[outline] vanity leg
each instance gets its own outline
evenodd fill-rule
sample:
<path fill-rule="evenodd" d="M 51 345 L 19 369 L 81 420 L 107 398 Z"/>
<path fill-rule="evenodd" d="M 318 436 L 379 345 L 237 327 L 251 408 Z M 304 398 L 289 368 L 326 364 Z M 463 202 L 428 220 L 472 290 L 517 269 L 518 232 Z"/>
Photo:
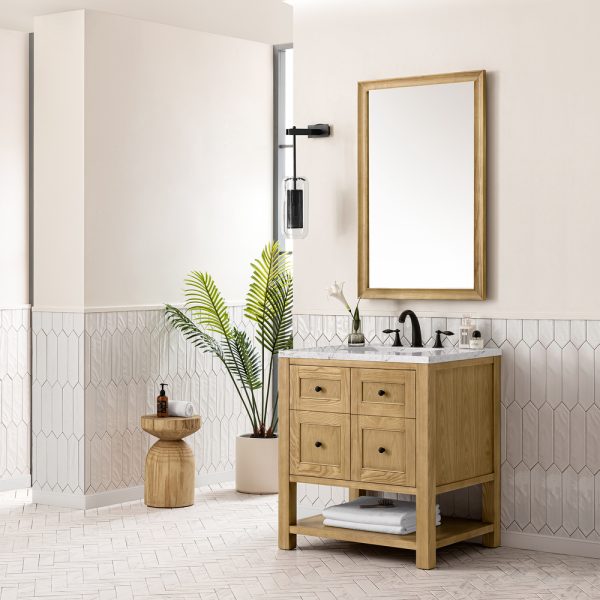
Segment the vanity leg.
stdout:
<path fill-rule="evenodd" d="M 499 547 L 501 542 L 500 525 L 500 504 L 501 500 L 500 469 L 500 440 L 498 432 L 500 431 L 500 361 L 499 357 L 494 357 L 494 390 L 493 388 L 494 415 L 493 432 L 495 432 L 493 450 L 494 480 L 486 483 L 482 484 L 482 521 L 493 523 L 494 527 L 493 532 L 486 534 L 482 537 L 482 542 L 484 546 L 493 547 Z"/>
<path fill-rule="evenodd" d="M 436 498 L 434 452 L 435 412 L 433 408 L 434 404 L 430 394 L 429 372 L 425 365 L 417 365 L 417 393 L 416 404 L 417 408 L 416 431 L 416 454 L 418 458 L 416 466 L 416 515 L 417 519 L 416 534 L 416 567 L 422 569 L 433 569 L 436 565 Z"/>
<path fill-rule="evenodd" d="M 297 535 L 290 533 L 290 525 L 295 525 L 297 517 L 297 484 L 293 482 L 288 482 L 288 486 L 280 484 L 279 500 L 278 544 L 280 549 L 285 550 L 290 550 L 296 548 Z"/>
<path fill-rule="evenodd" d="M 348 488 L 349 490 L 349 500 L 351 501 L 356 499 L 362 495 L 362 496 L 367 495 L 367 490 L 362 489 Z"/>
<path fill-rule="evenodd" d="M 289 446 L 289 418 L 289 359 L 279 359 L 279 366 L 279 478 L 278 517 L 278 544 L 280 549 L 290 550 L 295 548 L 297 536 L 290 533 L 290 525 L 295 525 L 297 521 L 297 484 L 290 481 Z"/>
<path fill-rule="evenodd" d="M 416 567 L 422 569 L 433 569 L 436 565 L 436 527 L 435 523 L 436 515 L 436 499 L 435 495 L 421 494 L 417 493 L 417 504 L 416 557 Z"/>
<path fill-rule="evenodd" d="M 500 488 L 499 481 L 493 481 L 482 484 L 482 521 L 493 523 L 494 527 L 493 531 L 482 536 L 482 542 L 484 546 L 491 547 L 496 547 L 500 546 Z"/>

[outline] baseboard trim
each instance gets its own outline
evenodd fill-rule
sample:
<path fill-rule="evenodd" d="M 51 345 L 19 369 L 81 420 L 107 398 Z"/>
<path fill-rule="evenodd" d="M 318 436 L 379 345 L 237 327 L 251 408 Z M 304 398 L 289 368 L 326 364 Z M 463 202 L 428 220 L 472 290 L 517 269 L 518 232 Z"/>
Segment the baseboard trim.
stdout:
<path fill-rule="evenodd" d="M 0 479 L 0 492 L 9 491 L 27 488 L 31 487 L 31 475 L 26 475 L 24 476 L 17 477 L 10 479 Z"/>
<path fill-rule="evenodd" d="M 37 504 L 47 505 L 68 508 L 81 509 L 85 509 L 85 495 L 60 492 L 51 492 L 32 488 L 32 503 Z"/>
<path fill-rule="evenodd" d="M 35 489 L 32 490 L 32 502 L 36 504 L 41 504 L 60 507 L 84 510 L 91 509 L 143 499 L 144 493 L 144 486 L 136 486 L 134 487 L 124 488 L 106 491 L 93 494 L 76 494 L 61 492 L 51 492 Z"/>
<path fill-rule="evenodd" d="M 196 474 L 196 488 L 200 487 L 213 484 L 234 481 L 235 479 L 235 471 L 224 471 L 226 472 L 206 473 Z"/>
<path fill-rule="evenodd" d="M 89 494 L 75 494 L 59 492 L 50 492 L 36 489 L 32 489 L 32 503 L 85 510 L 140 500 L 144 498 L 144 485 L 124 488 Z M 196 482 L 197 487 L 226 482 L 234 481 L 234 471 L 227 471 L 218 473 L 198 474 Z M 18 489 L 18 487 L 30 487 L 28 484 L 6 489 Z"/>
<path fill-rule="evenodd" d="M 144 485 L 126 488 L 122 488 L 88 495 L 85 496 L 85 509 L 91 509 L 140 500 L 144 498 Z"/>
<path fill-rule="evenodd" d="M 530 550 L 534 550 L 551 553 L 585 557 L 590 558 L 600 558 L 600 542 L 585 540 L 519 532 L 503 531 L 501 535 L 502 545 L 508 547 Z"/>

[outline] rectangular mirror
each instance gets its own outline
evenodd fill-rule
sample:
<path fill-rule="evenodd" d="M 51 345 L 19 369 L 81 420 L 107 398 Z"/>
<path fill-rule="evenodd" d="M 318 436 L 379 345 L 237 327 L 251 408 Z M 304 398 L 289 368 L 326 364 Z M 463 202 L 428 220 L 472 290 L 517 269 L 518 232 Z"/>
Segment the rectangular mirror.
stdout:
<path fill-rule="evenodd" d="M 486 299 L 486 138 L 485 71 L 469 72 L 364 82 L 359 83 L 358 109 L 359 113 L 358 146 L 359 234 L 358 283 L 359 295 L 365 298 L 429 299 Z"/>

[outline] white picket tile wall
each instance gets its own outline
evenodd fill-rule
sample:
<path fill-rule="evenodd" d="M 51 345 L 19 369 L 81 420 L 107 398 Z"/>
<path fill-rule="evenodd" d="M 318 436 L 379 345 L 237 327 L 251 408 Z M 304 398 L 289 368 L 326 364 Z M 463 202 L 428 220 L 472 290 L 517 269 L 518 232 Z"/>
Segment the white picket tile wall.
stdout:
<path fill-rule="evenodd" d="M 190 399 L 203 419 L 203 427 L 189 440 L 194 446 L 199 474 L 228 472 L 234 468 L 234 441 L 237 434 L 247 430 L 247 421 L 219 362 L 185 343 L 180 335 L 166 326 L 162 311 L 134 311 L 82 314 L 66 313 L 33 313 L 33 485 L 42 490 L 90 494 L 142 484 L 144 456 L 151 438 L 139 429 L 139 416 L 155 410 L 155 398 L 160 381 L 168 382 L 171 399 Z M 600 321 L 570 321 L 481 319 L 477 324 L 487 345 L 503 349 L 502 398 L 502 519 L 504 529 L 600 541 Z M 7 385 L 2 375 L 2 425 L 16 425 L 16 440 L 27 440 L 28 373 L 24 354 L 15 360 L 0 350 L 0 374 L 16 373 Z M 349 329 L 349 318 L 329 315 L 297 315 L 294 320 L 295 347 L 341 344 Z M 477 517 L 481 509 L 480 491 L 474 488 L 440 496 L 443 513 Z M 321 486 L 300 486 L 300 506 L 318 508 L 345 500 L 346 490 Z M 380 331 L 393 325 L 397 317 L 364 317 L 363 327 L 371 343 L 390 343 Z M 29 316 L 3 316 L 1 340 L 27 339 L 27 331 L 18 332 Z M 459 319 L 421 318 L 424 341 L 431 344 L 432 330 L 443 329 L 458 330 Z M 14 472 L 27 472 L 26 443 L 22 442 L 23 450 L 8 461 Z M 233 307 L 232 315 L 237 324 L 250 329 L 243 319 L 241 307 Z M 408 344 L 409 324 L 403 331 L 403 343 Z M 5 409 L 5 397 L 12 398 L 11 410 Z M 20 408 L 13 409 L 16 396 L 21 399 Z"/>
<path fill-rule="evenodd" d="M 34 377 L 33 390 L 33 445 L 35 456 L 33 474 L 34 486 L 41 490 L 90 494 L 141 485 L 143 481 L 143 467 L 147 449 L 156 440 L 140 429 L 140 415 L 155 412 L 159 382 L 168 383 L 168 395 L 172 400 L 190 400 L 203 421 L 200 431 L 186 439 L 194 448 L 198 474 L 230 472 L 234 469 L 235 436 L 248 430 L 247 418 L 234 394 L 233 386 L 218 360 L 186 343 L 181 334 L 166 325 L 163 310 L 131 310 L 82 314 L 33 312 Z M 231 307 L 231 314 L 235 324 L 251 332 L 251 327 L 243 318 L 242 307 Z"/>
<path fill-rule="evenodd" d="M 10 486 L 11 480 L 20 480 L 30 474 L 30 446 L 29 441 L 30 419 L 30 346 L 29 342 L 30 320 L 30 310 L 26 308 L 0 309 L 0 481 L 5 488 Z"/>
<path fill-rule="evenodd" d="M 84 494 L 85 486 L 84 397 L 84 315 L 79 313 L 39 312 L 34 310 L 32 314 L 32 456 L 32 487 L 44 491 L 79 494 Z"/>
<path fill-rule="evenodd" d="M 502 525 L 507 530 L 600 541 L 600 321 L 564 320 L 522 320 L 482 319 L 476 322 L 487 346 L 502 348 Z M 296 315 L 294 327 L 295 348 L 343 344 L 350 327 L 350 317 L 326 315 Z M 481 496 L 478 487 L 442 495 L 439 499 L 444 514 L 479 517 L 481 509 Z M 343 501 L 346 491 L 324 486 L 299 486 L 299 506 L 318 508 Z M 369 343 L 391 343 L 389 336 L 381 333 L 383 329 L 401 327 L 396 316 L 384 317 L 363 317 L 363 328 Z M 437 329 L 458 331 L 459 319 L 420 318 L 424 341 L 429 345 L 433 344 L 432 333 Z M 409 345 L 410 327 L 408 322 L 403 330 L 403 344 Z M 444 344 L 457 343 L 455 335 Z"/>

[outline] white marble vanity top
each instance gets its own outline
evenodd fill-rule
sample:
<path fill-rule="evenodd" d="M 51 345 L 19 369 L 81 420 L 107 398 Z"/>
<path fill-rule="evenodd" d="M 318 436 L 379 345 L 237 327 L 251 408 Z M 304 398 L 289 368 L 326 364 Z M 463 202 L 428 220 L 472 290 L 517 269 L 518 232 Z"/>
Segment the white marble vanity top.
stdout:
<path fill-rule="evenodd" d="M 369 345 L 362 347 L 350 347 L 346 345 L 318 347 L 283 351 L 279 353 L 280 357 L 287 358 L 330 360 L 346 360 L 384 362 L 415 363 L 439 363 L 494 356 L 499 356 L 503 353 L 498 348 L 488 348 L 480 350 L 451 348 L 436 349 L 432 348 L 418 348 Z"/>

